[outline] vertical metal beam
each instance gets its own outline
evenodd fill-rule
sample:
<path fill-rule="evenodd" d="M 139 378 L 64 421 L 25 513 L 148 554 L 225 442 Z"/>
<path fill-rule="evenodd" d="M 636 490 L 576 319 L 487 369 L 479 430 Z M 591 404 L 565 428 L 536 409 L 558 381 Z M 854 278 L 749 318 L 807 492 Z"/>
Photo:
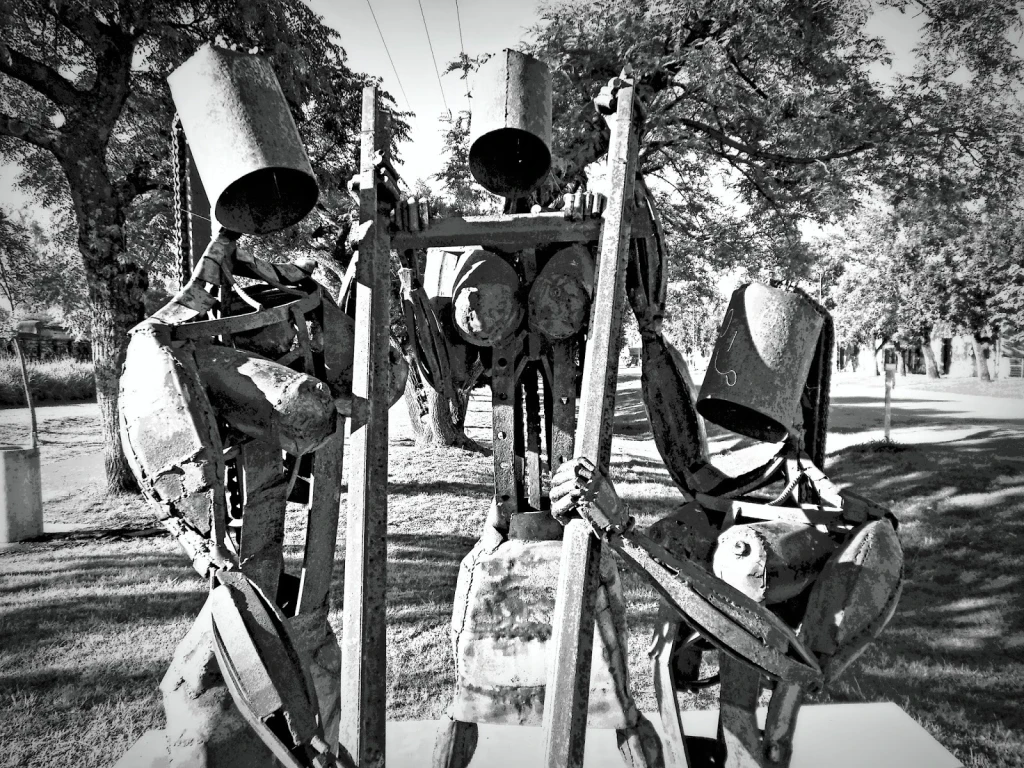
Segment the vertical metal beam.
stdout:
<path fill-rule="evenodd" d="M 518 511 L 519 487 L 516 474 L 515 455 L 516 412 L 515 407 L 516 391 L 515 372 L 518 344 L 515 336 L 511 336 L 492 348 L 492 366 L 491 370 L 493 455 L 495 498 L 502 530 L 507 531 L 512 515 Z"/>
<path fill-rule="evenodd" d="M 353 367 L 353 397 L 345 568 L 343 658 L 341 677 L 342 716 L 340 726 L 340 745 L 358 768 L 383 768 L 385 760 L 386 693 L 386 624 L 385 609 L 386 563 L 389 349 L 389 242 L 386 224 L 378 209 L 375 157 L 382 136 L 377 89 L 369 87 L 363 91 L 360 162 L 360 222 L 375 221 L 359 245 L 356 293 L 355 345 Z"/>
<path fill-rule="evenodd" d="M 576 369 L 573 359 L 575 341 L 571 338 L 553 343 L 551 347 L 551 381 L 546 383 L 546 391 L 550 391 L 551 411 L 550 415 L 551 431 L 549 450 L 549 469 L 553 474 L 560 465 L 571 458 L 574 447 L 574 438 L 576 431 Z"/>
<path fill-rule="evenodd" d="M 527 503 L 533 510 L 541 509 L 541 416 L 538 383 L 538 368 L 532 364 L 526 367 L 522 380 L 524 413 L 526 432 L 525 479 Z"/>
<path fill-rule="evenodd" d="M 612 121 L 609 154 L 610 192 L 600 241 L 597 281 L 587 345 L 579 426 L 576 433 L 575 457 L 588 457 L 602 471 L 607 471 L 610 458 L 621 322 L 625 291 L 625 279 L 632 216 L 638 142 L 636 121 L 638 110 L 631 85 L 618 90 L 616 112 Z M 586 522 L 578 518 L 566 525 L 550 653 L 550 670 L 544 708 L 545 767 L 550 768 L 581 768 L 583 763 L 593 642 L 594 605 L 598 583 L 601 546 Z"/>

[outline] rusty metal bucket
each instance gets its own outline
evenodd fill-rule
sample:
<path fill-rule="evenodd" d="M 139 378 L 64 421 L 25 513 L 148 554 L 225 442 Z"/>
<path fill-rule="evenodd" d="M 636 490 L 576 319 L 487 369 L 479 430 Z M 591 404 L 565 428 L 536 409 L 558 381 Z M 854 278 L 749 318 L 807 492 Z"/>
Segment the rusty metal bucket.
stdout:
<path fill-rule="evenodd" d="M 171 93 L 197 167 L 218 222 L 228 229 L 249 234 L 267 234 L 300 221 L 314 206 L 318 197 L 318 186 L 293 119 L 270 63 L 262 57 L 229 51 L 205 45 L 168 77 Z"/>
<path fill-rule="evenodd" d="M 492 193 L 511 198 L 524 196 L 530 193 L 546 175 L 551 165 L 552 107 L 551 71 L 541 61 L 520 52 L 506 49 L 479 68 L 474 117 L 471 128 L 470 169 L 476 181 Z"/>
<path fill-rule="evenodd" d="M 739 288 L 733 294 L 697 402 L 697 410 L 708 420 L 734 432 L 762 441 L 776 441 L 800 430 L 802 420 L 800 401 L 824 320 L 809 300 L 800 294 L 769 287 L 759 283 L 750 283 Z"/>

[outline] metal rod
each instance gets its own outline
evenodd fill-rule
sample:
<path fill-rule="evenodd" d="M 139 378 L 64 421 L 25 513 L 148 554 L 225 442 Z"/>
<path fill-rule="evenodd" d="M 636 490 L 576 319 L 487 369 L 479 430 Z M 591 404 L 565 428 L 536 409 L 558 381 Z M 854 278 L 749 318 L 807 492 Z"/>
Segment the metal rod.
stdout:
<path fill-rule="evenodd" d="M 363 91 L 360 163 L 360 222 L 375 221 L 359 245 L 359 262 L 357 271 L 355 345 L 353 365 L 353 405 L 346 542 L 343 644 L 340 696 L 344 704 L 340 725 L 340 745 L 357 768 L 383 768 L 385 761 L 386 689 L 386 617 L 385 613 L 386 557 L 389 354 L 389 241 L 387 223 L 378 210 L 375 155 L 382 134 L 377 90 L 370 86 Z"/>
<path fill-rule="evenodd" d="M 638 143 L 633 87 L 628 84 L 617 93 L 617 109 L 612 121 L 609 154 L 610 194 L 599 246 L 598 274 L 587 345 L 579 427 L 576 433 L 575 457 L 588 457 L 602 472 L 607 470 L 610 457 L 621 321 L 625 294 L 625 277 L 633 208 L 633 195 Z M 589 686 L 593 639 L 594 605 L 599 578 L 600 544 L 584 520 L 573 520 L 566 526 L 550 651 L 551 665 L 545 698 L 544 719 L 545 764 L 549 768 L 582 768 L 589 698 Z"/>

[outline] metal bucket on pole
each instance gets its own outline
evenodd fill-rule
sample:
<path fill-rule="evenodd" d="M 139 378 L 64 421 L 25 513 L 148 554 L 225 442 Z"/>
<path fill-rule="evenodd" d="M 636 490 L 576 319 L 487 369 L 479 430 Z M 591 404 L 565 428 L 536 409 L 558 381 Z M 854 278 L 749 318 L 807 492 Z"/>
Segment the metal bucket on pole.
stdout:
<path fill-rule="evenodd" d="M 534 190 L 548 172 L 551 162 L 552 112 L 552 90 L 550 69 L 539 60 L 514 50 L 506 49 L 479 68 L 477 94 L 470 136 L 471 144 L 469 156 L 470 169 L 475 179 L 490 192 L 509 198 L 522 197 Z"/>
<path fill-rule="evenodd" d="M 733 294 L 696 405 L 697 409 L 706 419 L 731 431 L 759 440 L 773 442 L 800 431 L 802 419 L 800 403 L 823 323 L 823 318 L 808 299 L 800 294 L 774 288 L 758 283 L 750 283 L 739 288 Z"/>
<path fill-rule="evenodd" d="M 250 234 L 270 234 L 300 221 L 315 206 L 319 188 L 282 90 L 269 62 L 260 56 L 239 53 L 205 45 L 168 77 L 171 93 L 216 220 L 230 230 Z"/>

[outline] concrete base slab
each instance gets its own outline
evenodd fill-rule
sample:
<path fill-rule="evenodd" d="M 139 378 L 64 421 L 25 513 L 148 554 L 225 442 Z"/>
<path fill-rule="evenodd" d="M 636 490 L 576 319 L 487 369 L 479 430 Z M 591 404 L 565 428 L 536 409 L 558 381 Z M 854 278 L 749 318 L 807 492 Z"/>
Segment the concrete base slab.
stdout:
<path fill-rule="evenodd" d="M 794 753 L 790 768 L 864 768 L 905 768 L 909 766 L 927 766 L 931 768 L 955 768 L 962 765 L 926 731 L 893 702 L 811 705 L 801 709 L 794 739 Z M 541 728 L 497 725 L 480 725 L 478 747 L 470 768 L 527 768 L 544 765 Z M 439 721 L 394 721 L 388 723 L 386 751 L 388 768 L 429 768 Z M 168 768 L 163 731 L 148 731 L 112 768 Z M 616 747 L 615 730 L 590 729 L 587 735 L 584 768 L 622 768 L 623 764 Z M 686 736 L 713 738 L 717 727 L 717 710 L 685 711 L 682 717 Z M 765 709 L 757 713 L 763 727 Z M 651 720 L 658 727 L 659 719 L 654 715 Z"/>

